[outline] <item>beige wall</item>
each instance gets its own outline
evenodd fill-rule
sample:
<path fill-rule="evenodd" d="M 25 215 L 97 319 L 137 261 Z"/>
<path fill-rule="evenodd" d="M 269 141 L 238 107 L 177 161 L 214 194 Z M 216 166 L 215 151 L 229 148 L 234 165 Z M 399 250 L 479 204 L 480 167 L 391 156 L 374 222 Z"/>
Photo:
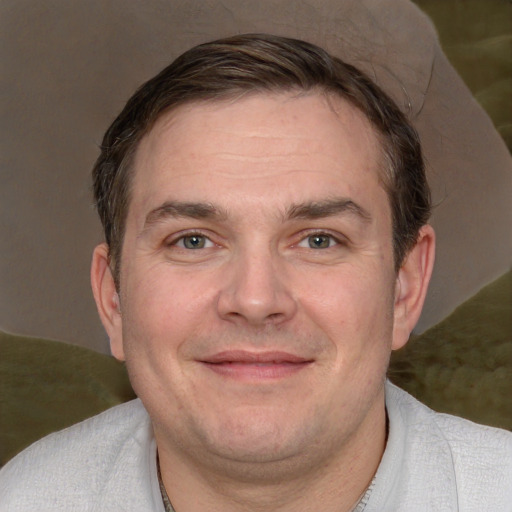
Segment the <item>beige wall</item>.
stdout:
<path fill-rule="evenodd" d="M 1 89 L 2 117 L 0 212 L 0 328 L 13 332 L 55 338 L 107 351 L 107 341 L 96 315 L 88 280 L 90 253 L 101 237 L 90 194 L 89 174 L 102 133 L 136 87 L 192 44 L 236 32 L 265 31 L 309 39 L 359 64 L 369 72 L 406 108 L 419 128 L 424 141 L 437 208 L 433 221 L 438 233 L 439 253 L 432 291 L 419 326 L 420 330 L 440 320 L 464 299 L 509 268 L 512 262 L 512 166 L 509 153 L 487 118 L 438 49 L 430 24 L 406 0 L 313 0 L 307 1 L 249 0 L 202 1 L 194 0 L 1 0 L 0 9 L 2 80 Z"/>

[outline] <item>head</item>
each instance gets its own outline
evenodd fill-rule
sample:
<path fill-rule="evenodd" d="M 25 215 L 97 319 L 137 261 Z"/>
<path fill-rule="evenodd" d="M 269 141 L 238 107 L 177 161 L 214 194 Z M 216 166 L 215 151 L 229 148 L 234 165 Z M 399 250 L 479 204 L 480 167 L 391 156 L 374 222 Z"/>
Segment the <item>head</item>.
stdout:
<path fill-rule="evenodd" d="M 186 52 L 137 90 L 105 134 L 101 147 L 101 153 L 93 169 L 94 196 L 110 253 L 110 262 L 116 283 L 119 288 L 121 257 L 125 222 L 129 206 L 134 156 L 140 141 L 162 115 L 185 104 L 233 99 L 249 94 L 269 92 L 290 92 L 304 93 L 315 91 L 343 98 L 364 114 L 379 135 L 383 153 L 380 178 L 388 195 L 392 212 L 394 260 L 397 271 L 409 250 L 416 242 L 419 230 L 428 220 L 431 208 L 429 188 L 426 179 L 421 147 L 417 133 L 393 101 L 361 71 L 307 42 L 268 35 L 242 35 L 200 45 Z"/>
<path fill-rule="evenodd" d="M 151 415 L 162 464 L 182 462 L 182 471 L 193 466 L 249 481 L 285 479 L 344 460 L 352 472 L 354 463 L 376 469 L 385 438 L 384 381 L 391 350 L 404 344 L 421 311 L 432 266 L 433 233 L 425 223 L 430 208 L 418 137 L 395 105 L 360 72 L 307 43 L 269 36 L 241 36 L 192 48 L 136 93 L 107 133 L 95 171 L 96 196 L 108 243 L 97 248 L 93 257 L 92 283 L 100 315 L 109 335 L 114 356 L 126 362 L 132 385 Z"/>

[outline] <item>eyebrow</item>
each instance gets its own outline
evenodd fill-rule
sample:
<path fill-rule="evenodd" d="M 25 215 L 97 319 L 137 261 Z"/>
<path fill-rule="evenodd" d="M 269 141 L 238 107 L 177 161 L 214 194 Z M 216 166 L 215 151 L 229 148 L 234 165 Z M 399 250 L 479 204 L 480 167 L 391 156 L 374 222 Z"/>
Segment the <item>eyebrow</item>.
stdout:
<path fill-rule="evenodd" d="M 287 210 L 287 218 L 292 219 L 311 219 L 311 220 L 324 218 L 346 213 L 354 214 L 366 223 L 371 222 L 371 216 L 369 212 L 361 206 L 350 199 L 346 198 L 337 198 L 320 201 L 314 201 L 293 205 Z"/>
<path fill-rule="evenodd" d="M 362 207 L 350 199 L 344 198 L 336 198 L 319 201 L 312 201 L 293 205 L 287 209 L 285 216 L 287 220 L 306 219 L 312 220 L 330 217 L 346 213 L 354 214 L 366 223 L 371 221 L 371 215 Z M 186 218 L 216 220 L 224 220 L 228 218 L 227 212 L 209 203 L 193 202 L 167 201 L 160 206 L 150 211 L 147 215 L 145 219 L 143 231 L 147 231 L 152 226 L 169 218 Z"/>
<path fill-rule="evenodd" d="M 159 222 L 164 220 L 169 217 L 174 218 L 179 218 L 181 217 L 199 219 L 214 219 L 221 220 L 227 218 L 226 212 L 208 203 L 171 201 L 167 201 L 160 206 L 152 210 L 147 214 L 144 225 L 144 230 Z"/>

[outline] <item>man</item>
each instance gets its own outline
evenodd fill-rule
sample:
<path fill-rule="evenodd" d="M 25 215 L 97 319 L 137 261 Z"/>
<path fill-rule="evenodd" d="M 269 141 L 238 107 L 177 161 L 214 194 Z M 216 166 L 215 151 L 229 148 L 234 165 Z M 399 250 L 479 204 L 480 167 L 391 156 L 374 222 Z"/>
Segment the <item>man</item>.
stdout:
<path fill-rule="evenodd" d="M 309 43 L 264 35 L 245 35 L 203 45 L 190 50 L 137 91 L 106 133 L 94 172 L 95 197 L 107 240 L 94 251 L 91 275 L 94 295 L 115 356 L 125 362 L 139 401 L 126 404 L 35 444 L 4 468 L 0 510 L 275 511 L 456 511 L 511 510 L 512 435 L 431 411 L 385 380 L 390 351 L 404 346 L 420 314 L 434 260 L 434 232 L 427 223 L 431 203 L 417 134 L 391 100 L 362 73 Z"/>

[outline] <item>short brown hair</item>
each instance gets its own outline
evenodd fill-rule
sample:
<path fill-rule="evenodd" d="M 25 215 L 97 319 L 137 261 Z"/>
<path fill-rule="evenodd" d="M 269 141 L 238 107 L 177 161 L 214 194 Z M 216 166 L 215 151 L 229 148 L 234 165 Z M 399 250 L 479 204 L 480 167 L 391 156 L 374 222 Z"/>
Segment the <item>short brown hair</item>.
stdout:
<path fill-rule="evenodd" d="M 109 248 L 111 266 L 117 286 L 119 286 L 119 269 L 124 230 L 129 203 L 133 156 L 142 137 L 149 132 L 158 118 L 170 110 L 190 102 L 226 99 L 253 92 L 316 91 L 335 94 L 359 109 L 369 120 L 380 136 L 384 157 L 382 182 L 389 198 L 392 212 L 394 259 L 396 270 L 400 267 L 406 255 L 416 242 L 419 230 L 428 220 L 431 208 L 430 193 L 426 179 L 423 159 L 418 135 L 405 116 L 391 99 L 362 72 L 314 45 L 303 41 L 264 34 L 247 34 L 215 41 L 197 46 L 186 52 L 138 89 L 106 132 L 101 147 L 101 152 L 93 169 L 94 196 Z"/>

